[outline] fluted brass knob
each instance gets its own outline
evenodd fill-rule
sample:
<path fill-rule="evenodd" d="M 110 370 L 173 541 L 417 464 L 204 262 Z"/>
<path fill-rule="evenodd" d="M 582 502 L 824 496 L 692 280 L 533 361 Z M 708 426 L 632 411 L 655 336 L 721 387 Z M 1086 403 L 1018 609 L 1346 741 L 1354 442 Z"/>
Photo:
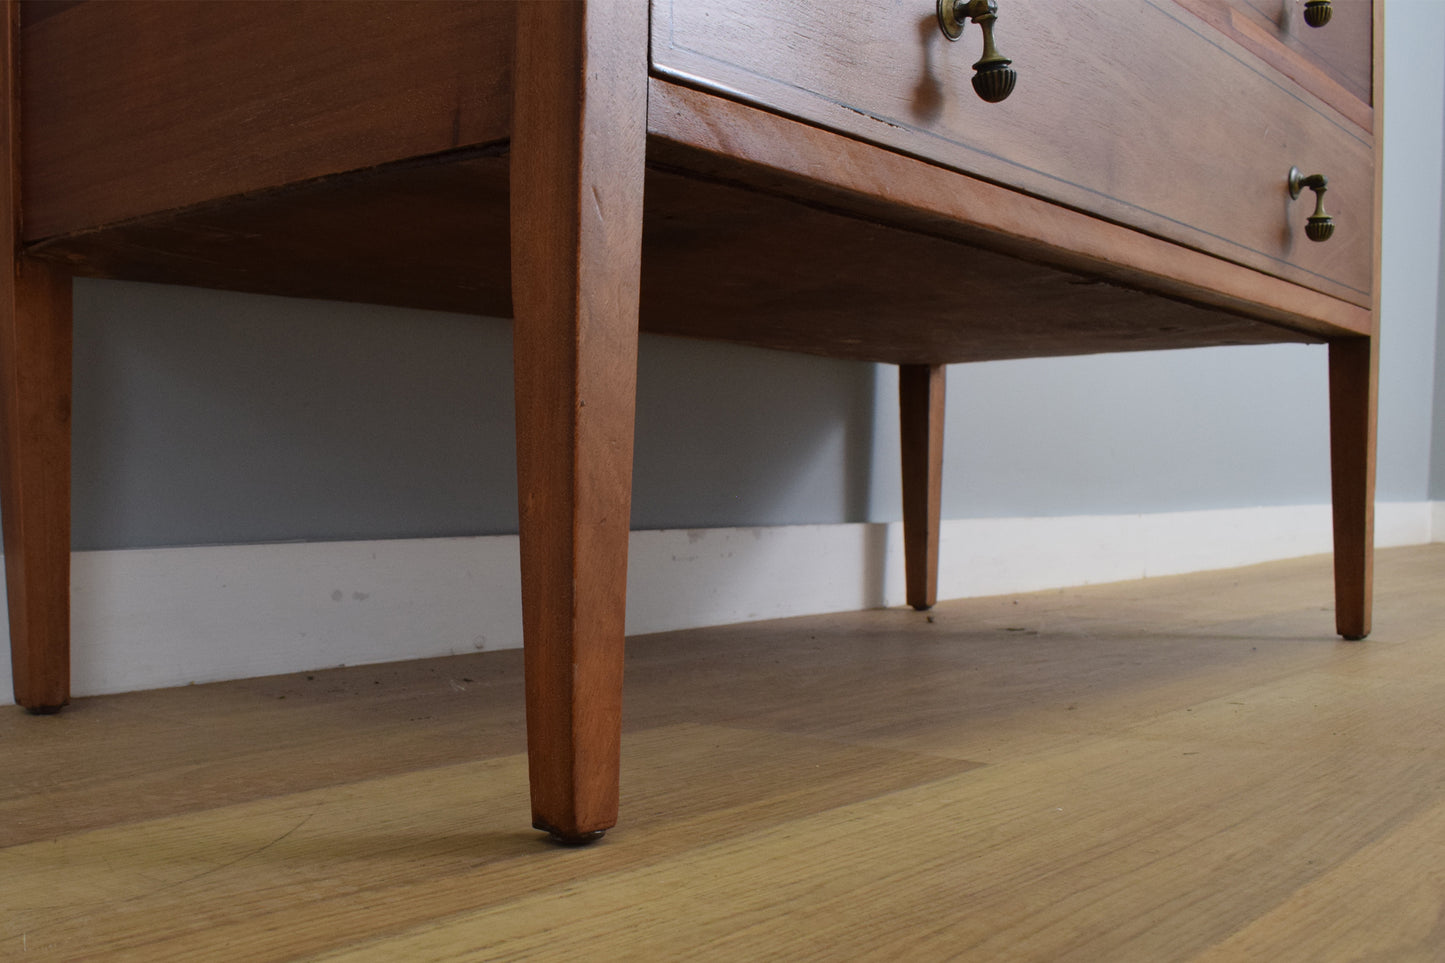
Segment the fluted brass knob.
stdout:
<path fill-rule="evenodd" d="M 1288 185 L 1291 198 L 1296 200 L 1304 188 L 1314 191 L 1316 198 L 1315 210 L 1306 220 L 1306 234 L 1309 239 L 1316 242 L 1322 242 L 1330 238 L 1334 232 L 1335 225 L 1332 217 L 1325 212 L 1323 201 L 1328 185 L 1328 181 L 1324 174 L 1303 175 L 1297 167 L 1292 167 L 1288 176 Z"/>
<path fill-rule="evenodd" d="M 996 47 L 993 35 L 994 25 L 997 19 L 997 0 L 938 0 L 937 7 L 938 22 L 943 33 L 951 41 L 957 41 L 962 35 L 966 21 L 970 20 L 981 26 L 984 42 L 982 58 L 973 65 L 975 72 L 972 83 L 977 94 L 988 103 L 997 103 L 1007 98 L 1014 88 L 1018 73 L 1010 67 L 1012 60 L 1001 55 Z"/>
<path fill-rule="evenodd" d="M 1322 27 L 1330 21 L 1332 16 L 1332 5 L 1331 0 L 1306 0 L 1304 7 L 1304 19 L 1309 26 L 1317 28 Z"/>

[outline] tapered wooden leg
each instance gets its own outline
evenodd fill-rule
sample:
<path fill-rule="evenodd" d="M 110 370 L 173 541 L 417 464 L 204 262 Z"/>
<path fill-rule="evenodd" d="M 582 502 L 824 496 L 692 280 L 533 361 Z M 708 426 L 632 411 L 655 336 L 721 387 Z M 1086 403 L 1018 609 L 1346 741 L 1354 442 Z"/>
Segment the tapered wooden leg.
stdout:
<path fill-rule="evenodd" d="M 902 487 L 906 588 L 906 601 L 917 610 L 929 609 L 937 602 L 937 590 L 945 389 L 945 367 L 941 365 L 901 365 L 899 370 L 902 470 Z"/>
<path fill-rule="evenodd" d="M 1337 632 L 1346 639 L 1359 640 L 1371 632 L 1377 385 L 1378 359 L 1375 338 L 1360 337 L 1333 341 L 1329 346 L 1329 378 L 1336 613 Z"/>
<path fill-rule="evenodd" d="M 513 300 L 525 662 L 529 758 L 534 825 L 566 843 L 598 837 L 617 820 L 626 573 L 634 420 L 644 150 L 646 129 L 647 5 L 599 0 L 587 3 L 520 3 L 511 166 Z"/>
<path fill-rule="evenodd" d="M 17 60 L 18 7 L 12 2 L 3 4 L 0 81 L 0 160 L 7 176 L 0 184 L 0 342 L 0 515 L 3 537 L 15 702 L 37 713 L 54 712 L 69 701 L 69 651 L 71 288 L 70 275 L 22 257 L 18 246 L 19 215 Z"/>
<path fill-rule="evenodd" d="M 38 714 L 56 711 L 69 701 L 70 432 L 71 326 L 71 286 L 69 276 L 37 263 L 21 261 L 11 274 L 0 313 L 0 470 L 0 518 L 3 528 L 14 696 L 17 703 Z"/>

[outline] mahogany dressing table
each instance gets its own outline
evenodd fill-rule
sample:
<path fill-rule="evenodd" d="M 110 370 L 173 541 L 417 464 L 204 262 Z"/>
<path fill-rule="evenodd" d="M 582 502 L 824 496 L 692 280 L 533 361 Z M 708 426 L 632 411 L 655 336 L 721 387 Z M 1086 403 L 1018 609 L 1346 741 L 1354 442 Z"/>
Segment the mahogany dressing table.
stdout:
<path fill-rule="evenodd" d="M 809 0 L 593 0 L 582 2 L 10 2 L 5 23 L 5 256 L 12 264 L 0 308 L 4 535 L 16 701 L 38 713 L 68 702 L 70 290 L 72 276 L 123 278 L 514 317 L 527 710 L 534 824 L 567 842 L 593 839 L 615 823 L 637 335 L 640 329 L 900 365 L 908 602 L 921 609 L 935 602 L 945 364 L 978 360 L 1280 341 L 1329 343 L 1337 632 L 1354 640 L 1369 633 L 1376 376 L 1381 4 L 1245 0 L 944 0 L 822 4 Z"/>

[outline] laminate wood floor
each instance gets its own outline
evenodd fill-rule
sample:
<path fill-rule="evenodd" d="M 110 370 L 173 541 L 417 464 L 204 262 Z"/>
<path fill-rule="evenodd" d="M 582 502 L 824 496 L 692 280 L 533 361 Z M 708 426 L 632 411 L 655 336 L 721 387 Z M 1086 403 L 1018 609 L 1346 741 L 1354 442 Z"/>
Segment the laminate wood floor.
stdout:
<path fill-rule="evenodd" d="M 0 960 L 692 960 L 1385 961 L 1445 958 L 1445 544 L 1379 552 L 1375 636 L 1360 644 L 1333 637 L 1327 558 L 1054 592 L 944 603 L 929 615 L 894 609 L 639 637 L 629 647 L 622 824 L 591 848 L 557 849 L 529 830 L 519 652 L 504 652 L 80 700 L 55 718 L 0 712 Z"/>

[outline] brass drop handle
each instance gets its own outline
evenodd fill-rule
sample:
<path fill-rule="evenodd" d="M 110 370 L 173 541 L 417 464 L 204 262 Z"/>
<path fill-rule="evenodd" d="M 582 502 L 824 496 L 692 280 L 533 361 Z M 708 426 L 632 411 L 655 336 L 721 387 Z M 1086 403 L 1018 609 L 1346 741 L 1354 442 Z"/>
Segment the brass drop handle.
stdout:
<path fill-rule="evenodd" d="M 1306 0 L 1304 7 L 1304 19 L 1309 26 L 1316 28 L 1322 27 L 1329 22 L 1332 16 L 1332 5 L 1331 0 Z"/>
<path fill-rule="evenodd" d="M 1291 198 L 1296 200 L 1304 188 L 1310 188 L 1316 194 L 1316 205 L 1313 214 L 1308 217 L 1306 225 L 1306 235 L 1311 241 L 1322 242 L 1332 237 L 1335 225 L 1333 219 L 1324 209 L 1324 198 L 1328 185 L 1328 181 L 1324 174 L 1303 175 L 1297 167 L 1291 167 L 1288 177 L 1288 185 Z"/>
<path fill-rule="evenodd" d="M 997 0 L 937 0 L 937 16 L 941 30 L 950 41 L 956 41 L 962 36 L 966 19 L 979 24 L 983 32 L 984 43 L 982 58 L 973 65 L 975 72 L 971 82 L 978 95 L 988 103 L 997 103 L 1008 97 L 1015 85 L 1017 74 L 1010 66 L 1011 60 L 1001 55 L 995 46 L 993 31 L 997 16 Z"/>

